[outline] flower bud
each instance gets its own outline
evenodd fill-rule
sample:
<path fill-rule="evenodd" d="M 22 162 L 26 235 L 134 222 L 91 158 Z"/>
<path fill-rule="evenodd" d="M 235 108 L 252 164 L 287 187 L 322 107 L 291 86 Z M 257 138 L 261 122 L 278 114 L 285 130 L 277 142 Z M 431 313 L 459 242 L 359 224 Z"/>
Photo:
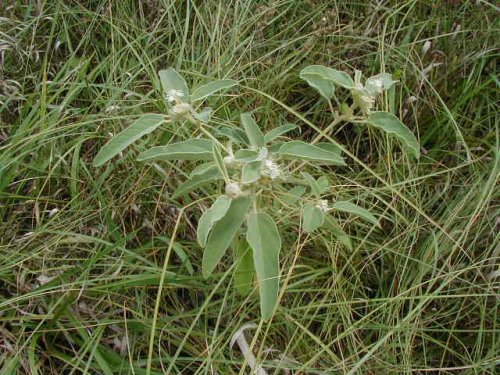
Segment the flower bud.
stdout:
<path fill-rule="evenodd" d="M 328 212 L 330 209 L 328 205 L 328 200 L 324 199 L 323 199 L 318 202 L 317 207 L 321 209 L 324 212 Z"/>
<path fill-rule="evenodd" d="M 190 113 L 191 107 L 188 103 L 179 103 L 174 106 L 171 111 L 173 116 L 178 117 L 182 117 Z"/>
<path fill-rule="evenodd" d="M 227 183 L 225 187 L 225 192 L 227 196 L 231 198 L 235 198 L 239 197 L 242 193 L 242 191 L 239 183 L 237 182 L 229 182 L 231 183 Z"/>
<path fill-rule="evenodd" d="M 235 159 L 234 156 L 230 156 L 232 155 L 228 156 L 227 156 L 223 158 L 224 164 L 228 166 L 230 166 L 234 164 L 235 163 Z"/>

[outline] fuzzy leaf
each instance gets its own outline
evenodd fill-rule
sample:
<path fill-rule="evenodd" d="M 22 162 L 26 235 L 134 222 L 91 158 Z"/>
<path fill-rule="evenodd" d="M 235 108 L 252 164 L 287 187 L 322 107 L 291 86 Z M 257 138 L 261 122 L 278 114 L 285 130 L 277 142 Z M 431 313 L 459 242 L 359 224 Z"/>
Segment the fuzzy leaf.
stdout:
<path fill-rule="evenodd" d="M 402 141 L 412 155 L 418 159 L 420 155 L 420 149 L 418 141 L 414 134 L 394 115 L 387 112 L 379 111 L 381 112 L 374 112 L 370 113 L 367 119 L 367 122 L 389 134 L 393 135 L 401 141 Z"/>
<path fill-rule="evenodd" d="M 370 222 L 379 227 L 379 223 L 377 219 L 371 212 L 350 202 L 343 201 L 339 201 L 334 203 L 331 207 L 333 209 L 353 214 Z"/>
<path fill-rule="evenodd" d="M 387 90 L 399 81 L 392 80 L 392 75 L 388 73 L 382 73 L 373 76 L 367 79 L 365 83 L 365 87 L 368 92 L 373 96 L 380 94 L 382 90 Z M 377 85 L 377 82 L 381 82 L 381 86 Z"/>
<path fill-rule="evenodd" d="M 300 73 L 300 77 L 306 80 L 311 79 L 311 77 L 320 77 L 323 81 L 327 81 L 344 88 L 351 89 L 355 87 L 355 83 L 352 79 L 347 73 L 340 71 L 327 67 L 320 65 L 310 65 L 302 70 Z"/>
<path fill-rule="evenodd" d="M 271 130 L 264 135 L 264 139 L 266 144 L 281 136 L 282 135 L 287 133 L 299 127 L 296 124 L 288 123 L 287 124 L 277 127 Z"/>
<path fill-rule="evenodd" d="M 329 100 L 333 97 L 335 90 L 333 83 L 329 80 L 323 78 L 319 75 L 315 74 L 306 74 L 301 71 L 300 76 L 305 81 L 312 87 L 323 97 L 328 100 Z"/>
<path fill-rule="evenodd" d="M 247 197 L 241 197 L 231 201 L 230 207 L 223 218 L 216 222 L 207 240 L 203 255 L 202 264 L 203 275 L 205 278 L 211 275 L 211 274 L 223 256 L 244 220 L 252 201 Z"/>
<path fill-rule="evenodd" d="M 153 131 L 159 127 L 165 119 L 161 114 L 145 114 L 132 123 L 131 125 L 115 136 L 100 149 L 93 161 L 93 166 L 98 167 L 102 165 L 118 154 L 131 144 L 143 136 Z"/>
<path fill-rule="evenodd" d="M 241 182 L 245 184 L 254 182 L 258 180 L 261 176 L 261 166 L 262 162 L 260 161 L 253 161 L 248 163 L 247 163 L 243 166 L 242 171 L 241 178 Z"/>
<path fill-rule="evenodd" d="M 264 136 L 259 127 L 253 118 L 250 113 L 242 113 L 241 116 L 241 121 L 246 133 L 251 145 L 255 146 L 260 148 L 265 146 L 265 141 Z"/>
<path fill-rule="evenodd" d="M 301 175 L 305 178 L 309 185 L 313 194 L 317 197 L 319 198 L 321 194 L 321 190 L 320 187 L 314 177 L 312 176 L 307 172 L 302 172 Z"/>
<path fill-rule="evenodd" d="M 187 100 L 189 96 L 189 91 L 188 87 L 184 78 L 177 73 L 175 69 L 171 68 L 167 68 L 169 69 L 161 70 L 158 72 L 163 90 L 164 95 L 168 95 L 171 90 L 176 90 L 182 92 L 184 98 Z"/>
<path fill-rule="evenodd" d="M 192 93 L 191 97 L 191 101 L 194 102 L 205 98 L 217 92 L 222 90 L 227 89 L 238 84 L 238 82 L 234 80 L 230 79 L 221 79 L 223 80 L 218 80 L 210 82 L 199 87 Z"/>
<path fill-rule="evenodd" d="M 176 199 L 181 196 L 187 193 L 206 185 L 211 182 L 216 180 L 222 178 L 222 177 L 217 167 L 215 165 L 208 169 L 204 172 L 190 176 L 188 180 L 181 184 L 175 191 L 172 196 L 172 199 Z"/>
<path fill-rule="evenodd" d="M 212 162 L 207 162 L 199 165 L 193 169 L 189 176 L 192 177 L 198 175 L 203 174 L 209 170 L 215 168 L 216 166 L 215 162 L 211 161 Z"/>
<path fill-rule="evenodd" d="M 319 188 L 319 194 L 321 195 L 327 192 L 330 187 L 330 184 L 327 177 L 323 175 L 324 176 L 319 177 L 317 181 L 317 184 Z"/>
<path fill-rule="evenodd" d="M 303 227 L 304 231 L 308 233 L 312 232 L 323 225 L 324 219 L 324 212 L 318 207 L 312 203 L 306 203 L 303 209 L 302 215 Z"/>
<path fill-rule="evenodd" d="M 340 157 L 341 157 L 342 151 L 338 146 L 332 143 L 322 142 L 320 142 L 315 145 L 316 146 L 322 149 L 336 154 Z"/>
<path fill-rule="evenodd" d="M 213 153 L 213 157 L 218 168 L 226 183 L 230 182 L 229 181 L 229 176 L 219 147 L 217 144 L 213 143 L 212 148 Z"/>
<path fill-rule="evenodd" d="M 213 203 L 211 207 L 202 214 L 198 222 L 197 233 L 197 240 L 200 246 L 203 247 L 205 246 L 208 236 L 214 224 L 223 218 L 229 208 L 231 200 L 228 196 L 222 195 Z"/>
<path fill-rule="evenodd" d="M 239 144 L 240 143 L 245 145 L 249 145 L 250 143 L 246 134 L 243 130 L 236 128 L 222 127 L 218 132 L 222 135 L 226 136 L 228 138 L 232 141 Z"/>
<path fill-rule="evenodd" d="M 281 247 L 281 239 L 275 223 L 271 217 L 266 213 L 253 213 L 249 215 L 247 222 L 248 226 L 246 238 L 253 251 L 254 264 L 259 284 L 261 315 L 263 319 L 269 319 L 273 313 L 278 301 L 279 283 L 280 270 L 279 267 L 279 254 Z"/>
<path fill-rule="evenodd" d="M 208 123 L 212 112 L 213 112 L 213 109 L 210 107 L 205 107 L 199 112 L 194 114 L 194 117 L 198 119 L 200 121 L 204 123 Z"/>
<path fill-rule="evenodd" d="M 137 160 L 141 161 L 164 160 L 213 160 L 212 147 L 212 141 L 203 139 L 192 139 L 183 142 L 175 143 L 165 146 L 160 146 L 151 148 L 139 154 Z"/>
<path fill-rule="evenodd" d="M 253 279 L 255 274 L 255 270 L 253 258 L 253 254 L 252 250 L 246 241 L 242 240 L 237 243 L 235 247 L 236 262 L 236 266 L 234 276 L 234 285 L 239 294 L 243 296 L 248 295 L 252 291 L 253 287 Z"/>
<path fill-rule="evenodd" d="M 342 157 L 335 153 L 302 141 L 292 141 L 283 144 L 280 148 L 278 152 L 283 158 L 290 159 L 298 159 L 310 161 L 316 161 L 325 164 L 339 165 L 341 166 L 346 165 Z"/>
<path fill-rule="evenodd" d="M 289 190 L 282 196 L 282 200 L 286 203 L 291 205 L 297 202 L 297 201 L 306 191 L 306 187 L 301 185 L 298 185 Z"/>

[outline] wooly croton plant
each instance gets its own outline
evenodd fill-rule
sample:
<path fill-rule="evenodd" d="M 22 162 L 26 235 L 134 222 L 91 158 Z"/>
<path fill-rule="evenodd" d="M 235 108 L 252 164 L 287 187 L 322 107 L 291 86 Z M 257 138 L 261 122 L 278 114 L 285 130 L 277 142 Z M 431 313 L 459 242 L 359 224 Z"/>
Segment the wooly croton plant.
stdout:
<path fill-rule="evenodd" d="M 372 213 L 348 201 L 327 201 L 331 194 L 328 180 L 324 176 L 316 179 L 302 169 L 309 163 L 321 166 L 346 166 L 340 149 L 332 143 L 287 140 L 282 136 L 298 127 L 293 124 L 283 124 L 264 134 L 250 113 L 241 113 L 241 128 L 222 127 L 213 133 L 206 125 L 210 120 L 211 108 L 205 108 L 198 113 L 195 109 L 196 105 L 212 94 L 228 89 L 239 84 L 234 80 L 215 80 L 199 87 L 190 94 L 186 81 L 173 68 L 158 72 L 169 114 L 144 114 L 101 148 L 93 163 L 95 167 L 101 166 L 141 137 L 157 129 L 163 124 L 181 121 L 193 122 L 205 136 L 151 148 L 141 152 L 136 160 L 148 162 L 188 160 L 196 163 L 182 165 L 193 167 L 188 179 L 178 187 L 173 196 L 174 200 L 194 190 L 211 183 L 224 186 L 223 192 L 198 219 L 197 242 L 204 249 L 202 268 L 204 277 L 210 276 L 228 249 L 232 247 L 236 262 L 234 279 L 236 287 L 241 294 L 250 293 L 256 278 L 260 296 L 261 315 L 265 320 L 272 316 L 278 302 L 280 272 L 279 257 L 282 242 L 279 230 L 271 213 L 289 210 L 292 218 L 297 218 L 295 223 L 280 226 L 292 225 L 308 233 L 323 227 L 329 229 L 348 249 L 352 246 L 349 237 L 330 213 L 334 211 L 344 211 L 378 226 L 378 220 Z M 336 111 L 333 125 L 346 121 L 371 125 L 397 137 L 413 156 L 419 158 L 419 146 L 416 138 L 394 115 L 383 111 L 374 111 L 379 96 L 396 83 L 390 74 L 379 74 L 362 81 L 361 72 L 356 71 L 353 79 L 347 73 L 323 66 L 313 65 L 300 71 L 300 77 L 313 87 L 330 103 L 337 88 L 348 90 L 352 98 L 351 106 L 344 104 Z M 273 211 L 266 209 L 273 206 Z"/>

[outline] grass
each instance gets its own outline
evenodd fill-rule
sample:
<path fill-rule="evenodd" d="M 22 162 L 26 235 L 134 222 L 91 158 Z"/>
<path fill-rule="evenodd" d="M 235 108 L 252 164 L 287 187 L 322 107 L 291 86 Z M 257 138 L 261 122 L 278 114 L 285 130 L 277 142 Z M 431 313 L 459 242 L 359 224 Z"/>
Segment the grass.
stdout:
<path fill-rule="evenodd" d="M 150 362 L 150 374 L 244 374 L 250 371 L 239 350 L 228 345 L 233 334 L 245 323 L 257 323 L 258 329 L 249 332 L 253 351 L 269 373 L 320 374 L 494 374 L 500 359 L 498 304 L 499 237 L 498 232 L 499 123 L 497 62 L 498 8 L 486 1 L 387 1 L 381 2 L 281 1 L 55 1 L 6 1 L 0 5 L 0 370 L 1 374 L 146 374 Z M 209 100 L 215 111 L 213 126 L 237 126 L 239 110 L 255 110 L 260 124 L 269 129 L 284 121 L 296 122 L 302 128 L 292 136 L 311 141 L 330 123 L 329 111 L 318 95 L 297 77 L 301 68 L 314 62 L 346 70 L 362 69 L 367 76 L 385 70 L 400 77 L 393 105 L 387 104 L 419 138 L 424 154 L 418 163 L 408 158 L 395 141 L 375 131 L 342 124 L 332 134 L 355 157 L 344 171 L 310 168 L 314 176 L 326 175 L 334 187 L 333 198 L 353 198 L 382 218 L 382 230 L 346 216 L 338 217 L 355 246 L 349 251 L 327 230 L 307 236 L 296 231 L 285 233 L 282 255 L 282 302 L 271 322 L 260 322 L 257 296 L 242 298 L 230 287 L 232 272 L 229 262 L 218 268 L 218 276 L 203 280 L 200 270 L 202 251 L 196 244 L 194 232 L 199 214 L 216 190 L 174 201 L 168 197 L 187 175 L 181 164 L 162 163 L 156 166 L 134 162 L 134 156 L 146 145 L 196 136 L 199 132 L 186 126 L 171 126 L 131 147 L 130 152 L 97 170 L 90 165 L 100 146 L 138 115 L 147 111 L 165 112 L 156 71 L 172 65 L 194 85 L 216 78 L 240 79 L 242 86 L 231 94 Z M 164 279 L 157 320 L 153 319 L 160 281 Z M 282 226 L 297 219 L 275 213 Z M 423 55 L 422 46 L 429 40 L 430 50 Z"/>

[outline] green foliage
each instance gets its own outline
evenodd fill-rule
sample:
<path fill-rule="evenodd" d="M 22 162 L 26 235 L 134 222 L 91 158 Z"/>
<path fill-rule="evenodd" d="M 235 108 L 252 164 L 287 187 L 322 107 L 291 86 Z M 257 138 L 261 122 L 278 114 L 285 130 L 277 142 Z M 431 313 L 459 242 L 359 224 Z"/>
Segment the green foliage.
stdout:
<path fill-rule="evenodd" d="M 253 251 L 253 258 L 259 284 L 259 289 L 261 305 L 261 314 L 263 319 L 269 319 L 272 315 L 276 307 L 279 290 L 279 277 L 280 273 L 279 262 L 279 254 L 281 247 L 281 238 L 275 223 L 269 214 L 261 212 L 249 214 L 247 221 L 248 228 L 246 234 L 246 239 Z"/>
<path fill-rule="evenodd" d="M 379 222 L 375 216 L 367 210 L 354 204 L 350 202 L 342 202 L 340 201 L 335 203 L 330 207 L 334 210 L 336 210 L 350 213 L 355 215 L 370 222 L 375 225 L 379 226 Z"/>
<path fill-rule="evenodd" d="M 292 182 L 298 185 L 280 198 L 301 219 L 303 232 L 310 233 L 321 229 L 328 230 L 348 249 L 353 249 L 349 237 L 328 213 L 335 210 L 355 215 L 379 227 L 378 219 L 367 210 L 348 202 L 336 202 L 329 206 L 330 184 L 326 176 L 316 179 L 302 169 L 309 163 L 318 166 L 347 166 L 340 148 L 334 143 L 294 140 L 273 144 L 281 136 L 297 128 L 296 124 L 284 124 L 264 133 L 250 112 L 241 113 L 241 128 L 222 127 L 216 131 L 205 126 L 210 120 L 211 109 L 207 108 L 198 114 L 190 103 L 204 99 L 215 93 L 236 86 L 238 81 L 226 79 L 211 82 L 201 86 L 189 97 L 189 90 L 185 80 L 174 69 L 170 68 L 159 72 L 171 122 L 184 121 L 199 127 L 209 138 L 192 139 L 151 148 L 139 154 L 138 161 L 205 161 L 205 163 L 194 167 L 188 179 L 177 188 L 172 198 L 179 199 L 196 189 L 218 181 L 223 180 L 225 187 L 224 192 L 198 220 L 197 241 L 204 250 L 202 264 L 204 278 L 210 276 L 232 243 L 236 264 L 235 285 L 240 293 L 249 292 L 254 269 L 258 282 L 262 318 L 269 319 L 275 310 L 279 291 L 279 254 L 281 246 L 280 233 L 270 213 L 265 212 L 272 204 L 265 195 L 283 191 L 283 186 Z M 418 157 L 418 143 L 412 133 L 393 115 L 383 111 L 371 112 L 376 96 L 396 83 L 390 74 L 380 74 L 369 78 L 363 86 L 360 72 L 356 70 L 354 80 L 346 73 L 327 67 L 315 65 L 307 67 L 300 72 L 300 76 L 319 91 L 327 99 L 331 99 L 337 86 L 351 91 L 353 103 L 349 110 L 343 110 L 343 121 L 360 122 L 360 119 L 397 137 Z M 156 128 L 163 119 L 161 115 L 145 115 L 140 122 L 135 123 L 105 145 L 97 157 L 95 164 L 99 166 L 144 134 Z M 251 249 L 244 249 L 244 243 L 240 238 L 245 231 L 246 222 L 246 241 Z M 222 135 L 230 141 L 224 146 L 217 137 Z M 306 196 L 302 184 L 309 185 L 310 194 Z M 298 169 L 301 173 L 298 180 L 294 176 Z M 353 110 L 357 108 L 361 111 L 357 116 Z M 254 258 L 252 263 L 249 257 L 250 252 Z M 255 207 L 249 215 L 250 206 Z"/>
<path fill-rule="evenodd" d="M 145 114 L 132 123 L 129 127 L 124 130 L 119 134 L 111 139 L 106 145 L 102 147 L 94 159 L 93 166 L 97 167 L 101 166 L 125 149 L 127 147 L 143 136 L 156 130 L 164 121 L 164 116 L 157 114 Z"/>
<path fill-rule="evenodd" d="M 419 144 L 416 138 L 412 132 L 395 116 L 387 112 L 374 112 L 369 114 L 366 121 L 370 124 L 384 131 L 389 134 L 393 135 L 404 143 L 404 144 L 415 158 L 419 158 L 420 153 L 419 148 Z"/>
<path fill-rule="evenodd" d="M 245 331 L 249 352 L 268 374 L 426 374 L 431 373 L 498 374 L 500 326 L 498 316 L 498 179 L 499 175 L 498 64 L 498 8 L 492 1 L 241 1 L 52 1 L 1 1 L 0 42 L 2 52 L 0 96 L 0 373 L 10 374 L 235 374 L 258 373 L 231 339 L 240 328 L 256 322 L 259 327 Z M 246 221 L 217 268 L 217 275 L 205 281 L 201 276 L 202 250 L 196 241 L 197 220 L 224 193 L 224 182 L 213 160 L 135 162 L 135 157 L 147 148 L 207 137 L 219 144 L 223 157 L 229 154 L 229 140 L 235 152 L 250 145 L 239 119 L 240 112 L 252 111 L 264 135 L 289 121 L 299 127 L 269 142 L 268 151 L 285 172 L 286 181 L 261 179 L 255 208 L 272 216 L 283 240 L 280 255 L 280 300 L 271 322 L 259 322 L 259 296 L 252 251 L 245 239 Z M 330 104 L 297 75 L 308 64 L 320 64 L 350 73 L 361 67 L 363 88 L 371 92 L 370 76 L 389 71 L 399 83 L 375 96 L 372 111 L 387 110 L 398 117 L 415 135 L 422 147 L 418 163 L 402 140 L 370 124 L 359 107 L 353 108 L 352 92 L 337 85 Z M 195 102 L 185 97 L 198 113 L 190 113 L 202 126 L 171 114 L 176 103 L 166 103 L 155 68 L 178 67 L 191 92 L 217 78 L 235 78 L 242 84 Z M 147 112 L 161 113 L 166 121 L 100 168 L 91 167 L 92 160 L 104 143 Z M 275 154 L 281 143 L 297 139 L 320 147 L 340 143 L 347 167 L 321 166 L 312 161 L 284 161 Z M 300 213 L 307 201 L 316 204 L 323 198 L 330 203 L 323 225 L 309 235 L 301 232 Z M 370 210 L 378 218 L 383 230 L 350 213 L 330 209 L 336 201 L 348 201 Z M 217 176 L 196 190 L 171 196 L 187 180 L 212 168 Z M 318 198 L 301 172 L 330 183 Z M 227 170 L 239 182 L 239 168 Z M 243 140 L 224 135 L 226 130 Z"/>
<path fill-rule="evenodd" d="M 289 132 L 298 128 L 298 126 L 294 124 L 288 123 L 289 124 L 282 125 L 271 130 L 264 135 L 264 140 L 266 144 L 267 144 L 273 141 L 277 138 Z"/>
<path fill-rule="evenodd" d="M 164 94 L 166 98 L 172 94 L 172 92 L 179 91 L 182 97 L 187 98 L 189 95 L 189 90 L 186 82 L 184 78 L 180 75 L 172 68 L 167 68 L 169 69 L 161 70 L 158 72 Z"/>
<path fill-rule="evenodd" d="M 311 86 L 316 87 L 311 83 L 316 81 L 319 77 L 322 81 L 330 82 L 334 88 L 336 86 L 342 87 L 347 89 L 351 89 L 355 88 L 355 84 L 351 77 L 347 73 L 340 71 L 327 67 L 319 65 L 312 65 L 303 69 L 300 73 L 300 77 L 308 82 Z"/>
<path fill-rule="evenodd" d="M 201 100 L 214 94 L 219 91 L 225 90 L 230 88 L 238 84 L 238 82 L 230 79 L 224 80 L 217 80 L 206 84 L 199 87 L 192 93 L 191 97 L 191 101 L 193 102 Z"/>
<path fill-rule="evenodd" d="M 253 289 L 253 281 L 255 273 L 255 269 L 252 250 L 246 241 L 242 239 L 238 241 L 233 241 L 234 246 L 236 267 L 234 273 L 234 285 L 239 294 L 246 297 Z"/>
<path fill-rule="evenodd" d="M 204 277 L 209 277 L 221 259 L 239 230 L 241 225 L 243 222 L 252 202 L 251 198 L 245 197 L 240 197 L 238 198 L 232 199 L 230 205 L 225 214 L 219 221 L 217 221 L 210 232 L 205 248 L 203 256 L 202 268 Z"/>
<path fill-rule="evenodd" d="M 140 161 L 169 160 L 213 160 L 213 149 L 212 151 L 213 144 L 211 140 L 198 139 L 194 139 L 172 144 L 165 146 L 159 146 L 151 148 L 139 154 L 137 160 Z"/>
<path fill-rule="evenodd" d="M 215 223 L 223 218 L 227 212 L 231 203 L 231 199 L 224 195 L 220 196 L 217 199 L 209 209 L 202 214 L 198 222 L 197 233 L 197 240 L 201 247 L 205 246 L 208 236 L 211 230 Z"/>
<path fill-rule="evenodd" d="M 264 136 L 259 127 L 253 118 L 250 113 L 243 113 L 241 116 L 241 121 L 251 145 L 257 148 L 264 147 L 266 142 L 265 141 Z"/>
<path fill-rule="evenodd" d="M 290 141 L 281 146 L 278 152 L 281 157 L 285 159 L 312 161 L 324 165 L 346 165 L 342 157 L 335 153 L 321 148 L 317 146 L 300 141 Z"/>
<path fill-rule="evenodd" d="M 309 202 L 304 205 L 302 214 L 303 228 L 305 232 L 310 233 L 321 227 L 323 224 L 325 215 L 323 210 L 317 205 L 313 203 Z"/>

